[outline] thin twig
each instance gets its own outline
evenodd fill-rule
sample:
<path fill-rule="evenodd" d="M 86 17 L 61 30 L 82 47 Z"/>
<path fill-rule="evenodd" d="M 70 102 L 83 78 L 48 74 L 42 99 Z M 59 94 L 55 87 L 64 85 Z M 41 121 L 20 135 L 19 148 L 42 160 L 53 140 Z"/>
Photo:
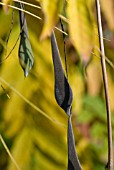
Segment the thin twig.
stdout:
<path fill-rule="evenodd" d="M 32 16 L 40 20 L 42 20 L 42 18 L 26 10 L 21 9 L 17 7 L 11 5 L 7 5 L 9 7 L 14 9 L 19 10 Z M 55 25 L 55 29 L 59 30 L 61 32 L 66 35 L 68 35 L 68 34 L 57 27 Z M 5 6 L 6 4 L 1 2 L 0 3 L 1 5 Z"/>
<path fill-rule="evenodd" d="M 6 90 L 3 86 L 2 84 L 0 85 L 2 89 L 8 98 L 9 100 L 10 98 L 10 97 L 6 91 Z"/>
<path fill-rule="evenodd" d="M 15 2 L 19 2 L 26 5 L 36 8 L 41 9 L 41 7 L 37 5 L 32 4 L 21 0 L 12 0 Z"/>
<path fill-rule="evenodd" d="M 2 38 L 0 38 L 0 43 L 3 47 L 6 51 L 6 43 L 3 39 L 2 41 Z"/>
<path fill-rule="evenodd" d="M 4 140 L 2 136 L 1 135 L 0 133 L 0 139 L 7 153 L 11 159 L 12 161 L 15 165 L 18 170 L 21 170 L 19 166 L 14 158 L 11 153 Z"/>
<path fill-rule="evenodd" d="M 63 31 L 59 28 L 55 26 L 55 29 L 68 36 L 68 34 L 64 31 Z"/>
<path fill-rule="evenodd" d="M 40 20 L 42 20 L 42 18 L 28 11 L 22 9 L 15 6 L 9 5 L 7 5 L 9 7 L 14 9 L 19 10 L 28 14 Z M 1 5 L 5 6 L 6 4 L 1 2 L 0 3 Z"/>
<path fill-rule="evenodd" d="M 103 39 L 110 42 L 111 40 L 104 37 L 102 37 Z M 95 35 L 99 37 L 100 36 L 96 33 L 94 33 Z"/>
<path fill-rule="evenodd" d="M 8 59 L 11 54 L 15 48 L 17 44 L 20 37 L 20 33 L 13 47 L 7 56 L 1 61 L 0 60 L 0 65 L 7 59 Z"/>
<path fill-rule="evenodd" d="M 8 59 L 14 49 L 16 47 L 18 40 L 19 40 L 20 36 L 21 33 L 19 35 L 13 47 L 7 56 L 2 61 L 0 61 L 0 64 L 2 64 L 5 60 Z M 17 7 L 16 8 L 13 8 L 13 7 L 15 7 L 15 6 L 11 6 L 11 5 L 9 7 L 13 8 L 13 11 L 15 9 L 19 10 L 29 14 L 29 15 L 31 15 L 31 13 L 27 11 L 25 11 L 25 10 Z M 13 19 L 14 19 L 14 14 L 12 13 L 12 22 L 11 22 L 11 28 L 10 28 L 10 31 L 7 41 L 7 44 L 12 30 L 12 26 L 13 26 Z M 59 30 L 60 32 L 62 32 L 63 34 L 68 35 L 64 30 L 62 30 L 59 28 L 58 27 L 55 27 L 55 29 Z M 23 1 L 16 0 L 16 2 L 23 2 Z M 28 4 L 31 5 L 31 4 L 28 3 L 24 3 L 28 5 Z M 37 15 L 34 15 L 34 17 Z M 41 18 L 42 21 L 42 18 Z M 6 52 L 7 52 L 7 49 Z M 3 3 L 2 3 L 3 4 Z M 14 12 L 14 11 L 13 12 Z"/>
<path fill-rule="evenodd" d="M 18 91 L 10 84 L 1 77 L 0 76 L 0 81 L 6 85 L 14 92 L 22 99 L 34 109 L 45 117 L 49 120 L 52 121 L 52 122 L 57 124 L 63 127 L 66 127 L 64 124 L 58 121 L 53 118 L 52 118 L 39 108 L 31 102 Z"/>
<path fill-rule="evenodd" d="M 64 51 L 65 63 L 65 67 L 67 79 L 68 79 L 68 70 L 67 59 L 66 48 L 65 35 L 63 33 L 63 37 L 64 47 Z M 60 17 L 60 22 L 62 30 L 63 32 L 64 30 L 64 29 L 61 18 Z"/>
<path fill-rule="evenodd" d="M 60 14 L 59 15 L 59 16 L 62 20 L 68 24 L 69 23 L 70 23 L 69 19 L 64 16 Z"/>
<path fill-rule="evenodd" d="M 100 4 L 99 0 L 96 0 L 96 4 L 97 18 L 98 25 L 99 39 L 100 49 L 102 54 L 101 57 L 101 64 L 102 68 L 103 80 L 104 84 L 105 96 L 106 102 L 107 118 L 107 122 L 108 138 L 108 170 L 113 170 L 113 153 L 112 138 L 112 131 L 111 118 L 111 114 L 110 103 L 108 89 L 108 83 L 106 70 L 105 55 L 104 44 L 103 40 L 102 36 L 103 38 L 102 26 L 101 21 L 101 17 Z"/>
<path fill-rule="evenodd" d="M 107 63 L 107 65 L 108 63 L 110 67 L 111 66 L 114 70 L 114 65 L 105 55 L 105 59 Z M 100 53 L 102 52 L 98 52 L 101 54 L 100 56 L 97 55 L 93 52 L 90 53 L 97 57 L 101 59 L 101 55 L 103 55 Z M 99 49 L 99 51 L 100 51 L 100 50 Z"/>
<path fill-rule="evenodd" d="M 9 53 L 0 63 L 1 64 L 7 59 L 8 59 L 11 54 L 15 48 L 17 44 L 23 30 L 24 26 L 25 25 L 23 25 L 17 39 L 13 47 Z M 25 36 L 29 39 L 27 35 Z M 21 8 L 20 7 L 20 9 L 21 9 Z M 13 10 L 14 10 L 14 9 L 13 8 Z"/>
<path fill-rule="evenodd" d="M 21 0 L 12 0 L 15 2 L 19 2 L 26 5 L 36 8 L 41 9 L 41 6 L 35 5 Z M 59 17 L 63 20 L 65 21 L 63 22 L 69 23 L 69 22 L 68 18 L 65 17 L 61 14 L 59 14 Z"/>
<path fill-rule="evenodd" d="M 10 30 L 6 41 L 6 45 L 8 45 L 8 42 L 13 28 L 14 20 L 14 10 L 12 10 L 12 16 L 11 21 Z"/>
<path fill-rule="evenodd" d="M 14 10 L 13 8 L 12 14 L 11 23 L 9 32 L 8 36 L 6 40 L 6 44 L 5 49 L 6 49 L 5 54 L 6 56 L 7 52 L 7 48 L 9 39 L 13 28 L 14 20 Z M 8 58 L 11 53 L 9 53 L 1 62 L 0 60 L 0 64 L 1 64 Z M 13 49 L 14 49 L 14 48 L 13 47 Z M 12 49 L 12 51 L 13 51 L 13 50 Z"/>
<path fill-rule="evenodd" d="M 32 7 L 36 8 L 41 9 L 41 7 L 37 5 L 36 5 L 26 2 L 19 0 L 12 0 L 15 2 L 20 2 L 26 5 L 32 6 Z M 61 14 L 58 14 L 59 18 L 60 18 L 65 22 L 68 24 L 70 23 L 68 18 L 67 18 Z M 29 12 L 29 11 L 24 10 L 23 12 L 27 13 L 27 14 L 31 15 L 36 18 L 41 20 L 43 19 L 38 16 Z M 55 29 L 56 29 L 62 33 L 68 36 L 68 34 L 57 27 L 55 25 Z M 17 8 L 17 7 L 10 5 L 7 4 L 8 7 L 10 7 L 14 9 L 21 10 L 22 12 L 22 10 Z M 112 41 L 104 37 L 102 38 L 107 41 Z M 0 2 L 1 5 L 6 5 L 5 3 Z M 99 35 L 95 33 L 95 35 L 99 37 Z"/>
<path fill-rule="evenodd" d="M 36 5 L 26 2 L 25 2 L 21 0 L 12 0 L 15 2 L 19 2 L 26 5 L 36 8 L 41 9 L 41 6 Z M 64 22 L 69 23 L 69 22 L 68 18 L 67 18 L 61 14 L 58 14 L 58 15 Z"/>
<path fill-rule="evenodd" d="M 107 63 L 108 64 L 114 69 L 114 65 L 112 61 L 108 58 L 106 57 L 108 56 L 104 56 Z M 95 46 L 96 50 L 100 53 L 100 56 L 103 56 L 102 52 L 100 50 L 97 46 Z M 94 55 L 98 57 L 99 56 L 95 55 L 95 53 L 93 53 Z"/>

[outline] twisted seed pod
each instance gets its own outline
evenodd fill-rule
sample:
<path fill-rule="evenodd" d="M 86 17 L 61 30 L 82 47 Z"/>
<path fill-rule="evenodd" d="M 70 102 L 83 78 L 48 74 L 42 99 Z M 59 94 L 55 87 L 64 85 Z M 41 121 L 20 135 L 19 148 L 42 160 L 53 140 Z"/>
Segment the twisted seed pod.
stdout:
<path fill-rule="evenodd" d="M 72 91 L 65 75 L 64 72 L 62 65 L 62 62 L 61 61 L 59 52 L 56 40 L 54 33 L 53 31 L 51 37 L 52 54 L 54 68 L 55 82 L 55 97 L 58 104 L 70 117 L 70 110 L 72 102 L 73 97 L 72 92 Z"/>
<path fill-rule="evenodd" d="M 72 91 L 67 79 L 64 73 L 64 71 L 62 65 L 58 48 L 55 36 L 53 30 L 52 33 L 51 38 L 52 56 L 54 68 L 55 84 L 55 97 L 58 104 L 66 113 L 68 116 L 68 134 L 67 138 L 68 142 L 68 170 L 81 170 L 81 166 L 76 153 L 75 148 L 74 136 L 73 133 L 71 119 L 71 108 L 73 97 Z"/>
<path fill-rule="evenodd" d="M 73 132 L 72 128 L 71 117 L 69 117 L 68 122 L 68 170 L 81 170 L 81 166 L 79 161 L 78 158 L 78 157 L 75 150 L 75 145 Z"/>

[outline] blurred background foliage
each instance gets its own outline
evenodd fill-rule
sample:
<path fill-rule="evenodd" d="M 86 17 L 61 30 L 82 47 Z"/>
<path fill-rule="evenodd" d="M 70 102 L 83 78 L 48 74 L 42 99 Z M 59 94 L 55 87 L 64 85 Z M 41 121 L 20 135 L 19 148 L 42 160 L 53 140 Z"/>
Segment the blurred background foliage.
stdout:
<path fill-rule="evenodd" d="M 26 14 L 30 40 L 33 50 L 35 63 L 32 70 L 27 78 L 24 78 L 23 71 L 19 65 L 18 56 L 18 51 L 19 41 L 10 56 L 0 65 L 0 132 L 4 139 L 14 158 L 17 162 L 21 170 L 63 170 L 67 169 L 67 116 L 57 105 L 54 96 L 54 78 L 49 35 L 51 34 L 51 30 L 55 25 L 61 29 L 59 21 L 60 14 L 67 18 L 63 19 L 63 23 L 65 31 L 67 34 L 65 39 L 66 43 L 69 81 L 72 88 L 74 97 L 72 109 L 72 118 L 76 147 L 83 170 L 103 170 L 107 162 L 107 132 L 106 115 L 105 102 L 99 51 L 98 52 L 99 44 L 96 20 L 95 0 L 66 0 L 66 9 L 64 9 L 64 1 L 55 0 L 51 1 L 39 0 L 29 0 L 25 1 L 42 7 L 39 9 L 26 5 L 24 9 L 39 16 L 43 19 L 41 20 Z M 112 117 L 113 135 L 114 133 L 114 69 L 113 65 L 114 61 L 114 0 L 107 1 L 101 0 L 102 19 L 105 49 L 107 58 L 111 63 L 107 62 L 107 69 Z M 14 10 L 14 22 L 12 31 L 7 46 L 6 41 L 9 33 L 12 17 L 12 9 L 6 6 L 2 7 L 2 4 L 0 7 L 0 60 L 2 61 L 5 57 L 12 49 L 20 32 L 19 25 L 18 10 Z M 0 169 L 5 170 L 17 170 L 14 164 L 11 160 L 1 142 L 0 143 Z M 63 36 L 61 32 L 54 28 L 56 35 L 58 44 L 64 67 L 65 69 L 64 48 Z M 10 3 L 14 5 L 14 1 L 3 0 L 2 3 Z M 46 118 L 38 108 L 42 110 L 50 118 Z M 29 102 L 31 102 L 37 107 L 32 107 Z M 30 100 L 28 103 L 26 99 Z M 8 94 L 10 98 L 6 95 Z"/>

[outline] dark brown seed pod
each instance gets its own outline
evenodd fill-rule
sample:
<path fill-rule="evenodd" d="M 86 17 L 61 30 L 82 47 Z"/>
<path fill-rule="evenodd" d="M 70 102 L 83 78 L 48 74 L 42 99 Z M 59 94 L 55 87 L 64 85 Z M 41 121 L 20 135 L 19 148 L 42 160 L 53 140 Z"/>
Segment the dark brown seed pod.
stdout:
<path fill-rule="evenodd" d="M 62 65 L 62 62 L 61 61 L 59 52 L 56 40 L 54 33 L 53 31 L 51 37 L 52 54 L 53 61 L 54 67 L 55 83 L 55 97 L 58 104 L 70 117 L 70 111 L 72 103 L 72 101 L 73 97 L 71 88 L 65 75 L 64 72 Z"/>
<path fill-rule="evenodd" d="M 68 122 L 68 170 L 81 170 L 81 166 L 79 161 L 78 158 L 77 154 L 75 150 L 75 148 L 74 137 L 72 128 L 71 117 L 69 117 Z"/>
<path fill-rule="evenodd" d="M 68 116 L 68 137 L 67 135 L 68 143 L 68 170 L 81 170 L 81 166 L 76 153 L 75 146 L 74 137 L 72 128 L 71 119 L 71 108 L 73 97 L 72 91 L 67 79 L 64 73 L 60 56 L 56 40 L 56 38 L 53 31 L 52 32 L 51 39 L 52 55 L 54 68 L 55 84 L 55 97 L 58 104 L 66 113 Z"/>

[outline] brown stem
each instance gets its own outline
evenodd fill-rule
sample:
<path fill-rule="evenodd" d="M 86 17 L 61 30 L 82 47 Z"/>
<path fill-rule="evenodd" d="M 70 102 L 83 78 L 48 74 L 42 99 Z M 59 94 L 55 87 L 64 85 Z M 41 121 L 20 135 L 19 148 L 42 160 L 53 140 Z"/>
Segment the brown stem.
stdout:
<path fill-rule="evenodd" d="M 107 118 L 107 122 L 108 138 L 108 170 L 113 170 L 113 154 L 112 139 L 112 132 L 111 117 L 110 103 L 108 89 L 108 83 L 106 70 L 105 55 L 104 45 L 103 38 L 102 39 L 103 35 L 101 20 L 101 17 L 100 4 L 99 0 L 96 0 L 96 4 L 97 18 L 98 25 L 99 39 L 100 49 L 102 54 L 101 57 L 101 64 L 102 68 L 103 80 L 104 84 L 105 96 L 106 102 Z"/>

